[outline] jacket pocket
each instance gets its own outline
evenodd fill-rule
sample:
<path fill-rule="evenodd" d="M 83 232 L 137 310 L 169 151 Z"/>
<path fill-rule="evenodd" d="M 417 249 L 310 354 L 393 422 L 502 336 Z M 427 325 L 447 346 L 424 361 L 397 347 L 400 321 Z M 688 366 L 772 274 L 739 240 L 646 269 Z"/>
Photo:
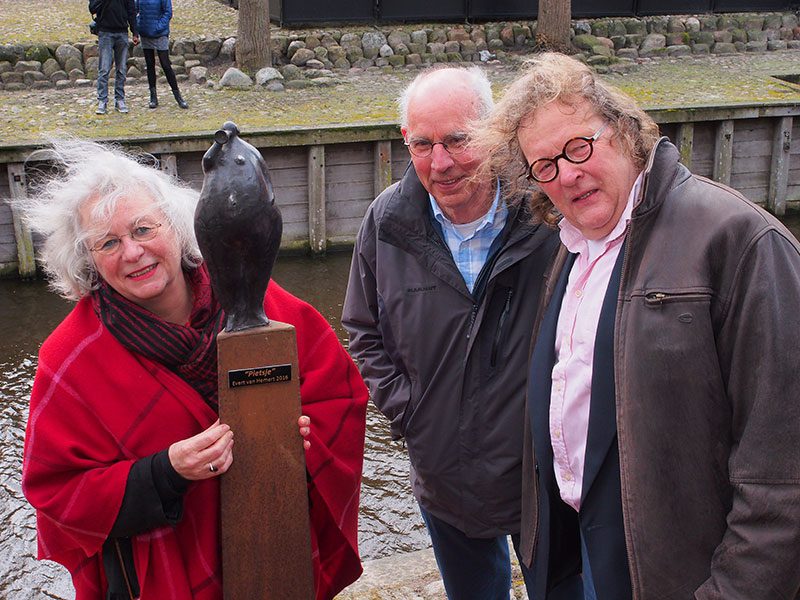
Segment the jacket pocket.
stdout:
<path fill-rule="evenodd" d="M 402 416 L 400 428 L 402 436 L 405 437 L 407 432 L 410 420 L 418 403 L 414 400 L 416 387 L 414 380 L 409 378 L 411 388 L 409 397 L 405 405 Z"/>
<path fill-rule="evenodd" d="M 706 302 L 710 301 L 712 294 L 710 290 L 663 291 L 654 290 L 643 293 L 645 305 L 651 308 L 657 308 L 664 305 L 679 302 Z"/>

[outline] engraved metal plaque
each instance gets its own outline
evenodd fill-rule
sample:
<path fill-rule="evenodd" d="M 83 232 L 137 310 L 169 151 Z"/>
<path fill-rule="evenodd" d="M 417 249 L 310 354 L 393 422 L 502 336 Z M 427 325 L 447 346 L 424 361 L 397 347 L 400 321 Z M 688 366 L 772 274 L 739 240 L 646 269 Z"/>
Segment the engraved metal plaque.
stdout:
<path fill-rule="evenodd" d="M 245 386 L 258 385 L 290 381 L 292 379 L 291 364 L 283 364 L 279 365 L 270 365 L 257 367 L 246 369 L 228 370 L 228 382 L 229 388 L 233 388 Z"/>

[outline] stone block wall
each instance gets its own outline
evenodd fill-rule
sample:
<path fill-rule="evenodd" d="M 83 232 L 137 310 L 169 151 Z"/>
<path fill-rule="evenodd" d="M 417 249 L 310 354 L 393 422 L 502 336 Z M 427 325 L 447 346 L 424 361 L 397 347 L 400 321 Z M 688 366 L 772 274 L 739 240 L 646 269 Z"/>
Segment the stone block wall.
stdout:
<path fill-rule="evenodd" d="M 330 76 L 336 71 L 417 68 L 426 64 L 448 62 L 478 62 L 504 58 L 507 53 L 535 50 L 536 21 L 434 26 L 405 26 L 378 30 L 370 28 L 362 32 L 333 29 L 282 32 L 272 35 L 273 62 L 287 81 Z M 686 16 L 658 16 L 638 18 L 609 18 L 572 21 L 572 43 L 576 52 L 599 71 L 622 71 L 633 68 L 638 61 L 661 57 L 800 49 L 800 20 L 796 12 Z M 0 45 L 0 89 L 53 88 L 91 85 L 97 74 L 97 43 L 26 45 Z M 179 79 L 201 84 L 208 83 L 208 65 L 234 64 L 236 39 L 172 40 L 170 55 Z M 134 48 L 128 62 L 128 78 L 144 78 L 144 60 L 140 48 Z"/>

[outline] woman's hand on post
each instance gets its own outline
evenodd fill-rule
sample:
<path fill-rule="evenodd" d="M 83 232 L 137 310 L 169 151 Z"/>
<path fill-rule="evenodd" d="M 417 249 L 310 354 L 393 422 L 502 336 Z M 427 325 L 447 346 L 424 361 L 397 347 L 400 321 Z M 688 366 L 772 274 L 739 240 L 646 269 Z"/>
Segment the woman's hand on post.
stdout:
<path fill-rule="evenodd" d="M 184 478 L 190 480 L 199 480 L 211 478 L 226 472 L 230 467 L 233 461 L 233 433 L 228 425 L 222 424 L 218 420 L 204 431 L 196 435 L 172 444 L 168 450 L 168 455 L 173 468 Z"/>
<path fill-rule="evenodd" d="M 310 430 L 311 421 L 309 417 L 304 415 L 301 415 L 298 420 L 299 433 L 303 438 L 303 446 L 306 451 L 311 447 L 311 443 L 307 438 L 310 434 L 311 428 Z"/>

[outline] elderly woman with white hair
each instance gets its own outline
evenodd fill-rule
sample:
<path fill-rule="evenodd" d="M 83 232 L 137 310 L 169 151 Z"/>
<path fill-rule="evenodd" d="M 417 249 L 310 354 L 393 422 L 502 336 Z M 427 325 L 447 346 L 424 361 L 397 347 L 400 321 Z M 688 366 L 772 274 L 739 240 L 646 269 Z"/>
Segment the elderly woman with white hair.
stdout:
<path fill-rule="evenodd" d="M 39 557 L 57 561 L 71 572 L 78 599 L 161 598 L 218 600 L 222 597 L 220 556 L 219 479 L 233 462 L 233 431 L 218 419 L 216 337 L 226 317 L 214 295 L 194 237 L 193 219 L 198 193 L 116 149 L 89 142 L 55 142 L 54 157 L 63 169 L 22 205 L 31 227 L 45 238 L 40 257 L 54 290 L 78 304 L 42 345 L 33 389 L 24 452 L 23 491 L 37 513 Z M 269 317 L 296 325 L 303 414 L 298 424 L 306 449 L 317 599 L 330 598 L 359 575 L 361 569 L 356 545 L 357 503 L 350 500 L 359 490 L 367 393 L 355 367 L 324 318 L 310 306 L 270 282 L 264 305 Z"/>

